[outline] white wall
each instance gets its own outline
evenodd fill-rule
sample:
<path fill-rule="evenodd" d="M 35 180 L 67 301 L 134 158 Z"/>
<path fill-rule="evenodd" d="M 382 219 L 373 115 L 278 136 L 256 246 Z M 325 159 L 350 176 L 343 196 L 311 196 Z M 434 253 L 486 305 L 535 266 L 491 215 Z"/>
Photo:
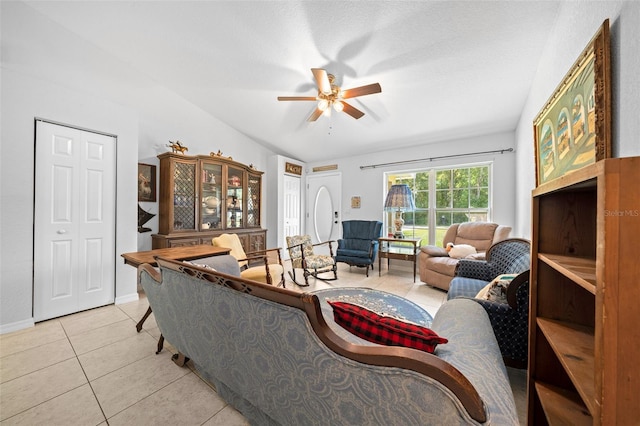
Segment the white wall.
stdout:
<path fill-rule="evenodd" d="M 640 1 L 608 1 L 574 2 L 563 2 L 555 27 L 548 40 L 540 61 L 535 79 L 516 131 L 516 232 L 529 238 L 531 234 L 531 215 L 530 200 L 531 192 L 535 187 L 535 165 L 533 135 L 533 120 L 586 46 L 595 34 L 605 19 L 610 19 L 612 78 L 612 157 L 640 156 L 640 84 L 638 78 L 640 67 Z"/>
<path fill-rule="evenodd" d="M 413 147 L 374 153 L 307 164 L 305 168 L 308 175 L 312 175 L 313 167 L 336 164 L 342 175 L 342 209 L 341 216 L 342 220 L 360 219 L 365 220 L 383 220 L 383 205 L 386 194 L 384 190 L 384 173 L 443 167 L 492 161 L 493 165 L 493 210 L 492 221 L 509 226 L 514 226 L 514 198 L 515 194 L 514 175 L 514 153 L 479 155 L 380 167 L 360 169 L 364 166 L 452 155 L 514 148 L 514 133 L 501 133 L 451 141 L 446 141 Z M 361 196 L 361 208 L 351 209 L 351 196 Z"/>
<path fill-rule="evenodd" d="M 182 144 L 188 147 L 187 155 L 207 155 L 220 150 L 225 157 L 231 156 L 234 160 L 248 165 L 253 164 L 256 169 L 264 172 L 262 187 L 262 228 L 266 227 L 266 209 L 271 199 L 266 194 L 266 181 L 268 174 L 269 159 L 273 152 L 256 143 L 183 99 L 164 89 L 156 88 L 144 95 L 145 103 L 139 102 L 136 108 L 140 118 L 139 149 L 138 154 L 139 162 L 159 166 L 157 155 L 171 150 L 166 145 L 171 141 L 179 140 Z M 151 235 L 158 232 L 158 215 L 145 225 L 151 232 L 138 234 L 137 250 L 151 250 Z M 139 203 L 143 209 L 157 215 L 159 210 L 159 202 L 151 203 Z M 157 168 L 157 180 L 161 171 Z M 267 236 L 272 237 L 268 231 Z"/>
<path fill-rule="evenodd" d="M 0 3 L 2 51 L 0 109 L 1 114 L 0 201 L 0 334 L 33 325 L 32 311 L 34 130 L 35 117 L 118 135 L 117 172 L 116 303 L 137 299 L 136 270 L 123 262 L 119 254 L 151 247 L 151 233 L 137 234 L 137 161 L 157 164 L 156 154 L 166 151 L 167 141 L 179 139 L 189 147 L 189 154 L 206 154 L 219 151 L 241 162 L 252 163 L 259 170 L 265 170 L 273 153 L 140 74 L 36 12 L 24 2 L 4 2 Z M 263 212 L 269 202 L 263 184 Z M 157 203 L 145 203 L 147 209 L 157 212 Z"/>
<path fill-rule="evenodd" d="M 125 107 L 54 84 L 4 69 L 2 75 L 2 140 L 1 163 L 2 185 L 0 194 L 3 200 L 1 230 L 2 257 L 0 261 L 0 332 L 6 332 L 32 325 L 32 305 L 34 166 L 34 118 L 37 117 L 117 135 L 117 176 L 116 253 L 135 251 L 136 218 L 135 193 L 129 188 L 135 188 L 137 164 L 137 118 L 135 112 Z M 118 260 L 116 270 L 116 302 L 123 302 L 137 299 L 135 270 Z"/>

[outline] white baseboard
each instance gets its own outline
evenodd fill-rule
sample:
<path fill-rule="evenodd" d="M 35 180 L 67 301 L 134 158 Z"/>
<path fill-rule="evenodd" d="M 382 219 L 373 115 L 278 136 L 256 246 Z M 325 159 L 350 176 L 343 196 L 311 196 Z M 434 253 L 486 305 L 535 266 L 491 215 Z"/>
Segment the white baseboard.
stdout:
<path fill-rule="evenodd" d="M 139 296 L 137 292 L 126 295 L 120 296 L 115 299 L 115 304 L 117 305 L 131 302 L 139 300 Z"/>
<path fill-rule="evenodd" d="M 28 319 L 8 324 L 0 325 L 0 335 L 36 326 L 32 317 Z"/>

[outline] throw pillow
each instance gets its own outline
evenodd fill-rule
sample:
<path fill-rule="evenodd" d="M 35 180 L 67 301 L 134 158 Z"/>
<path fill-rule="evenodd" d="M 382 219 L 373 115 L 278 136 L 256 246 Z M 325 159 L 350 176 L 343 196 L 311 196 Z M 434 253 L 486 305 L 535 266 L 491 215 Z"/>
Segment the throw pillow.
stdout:
<path fill-rule="evenodd" d="M 432 353 L 434 352 L 437 344 L 443 344 L 448 342 L 447 338 L 442 338 L 430 329 L 410 322 L 406 322 L 389 316 L 381 315 L 355 304 L 336 301 L 327 301 L 333 309 L 335 322 L 353 334 L 368 341 L 385 345 L 408 347 Z"/>
<path fill-rule="evenodd" d="M 495 301 L 501 303 L 508 303 L 506 295 L 508 286 L 510 283 L 517 275 L 513 274 L 501 274 L 495 278 L 484 287 L 476 296 L 477 299 L 481 299 Z"/>
<path fill-rule="evenodd" d="M 448 251 L 441 247 L 433 246 L 423 246 L 419 249 L 424 253 L 427 254 L 433 257 L 444 257 L 448 256 Z"/>
<path fill-rule="evenodd" d="M 459 245 L 454 245 L 450 248 L 449 252 L 449 256 L 453 258 L 460 259 L 464 258 L 470 255 L 477 253 L 476 248 L 472 246 L 467 244 L 457 244 Z"/>

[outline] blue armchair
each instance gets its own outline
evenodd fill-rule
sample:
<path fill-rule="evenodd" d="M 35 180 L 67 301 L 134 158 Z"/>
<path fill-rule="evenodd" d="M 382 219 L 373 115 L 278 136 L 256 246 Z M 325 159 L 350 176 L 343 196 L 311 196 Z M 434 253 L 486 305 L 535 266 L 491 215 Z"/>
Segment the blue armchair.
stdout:
<path fill-rule="evenodd" d="M 343 230 L 343 238 L 338 240 L 338 247 L 336 252 L 335 261 L 346 263 L 351 266 L 366 267 L 366 276 L 368 277 L 369 265 L 373 271 L 376 254 L 378 250 L 378 239 L 381 235 L 382 227 L 382 221 L 347 220 L 342 222 Z"/>
<path fill-rule="evenodd" d="M 487 250 L 487 261 L 480 261 L 461 259 L 456 270 L 456 275 L 451 282 L 447 299 L 453 299 L 459 297 L 470 298 L 482 305 L 488 315 L 506 365 L 518 368 L 526 368 L 527 361 L 528 347 L 529 270 L 530 266 L 530 241 L 514 238 L 505 240 L 495 244 Z M 510 274 L 517 275 L 509 284 L 506 290 L 506 303 L 497 301 L 475 298 L 484 287 L 501 274 Z"/>

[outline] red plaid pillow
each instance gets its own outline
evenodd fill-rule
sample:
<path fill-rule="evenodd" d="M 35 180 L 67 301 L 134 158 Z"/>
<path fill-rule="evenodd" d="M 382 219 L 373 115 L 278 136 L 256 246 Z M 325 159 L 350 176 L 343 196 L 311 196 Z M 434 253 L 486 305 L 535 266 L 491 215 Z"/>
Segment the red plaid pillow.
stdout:
<path fill-rule="evenodd" d="M 368 341 L 385 345 L 400 346 L 408 347 L 428 352 L 433 353 L 437 344 L 449 342 L 446 338 L 439 337 L 435 332 L 428 328 L 412 323 L 404 322 L 395 318 L 378 314 L 360 306 L 349 303 L 336 301 L 327 301 L 333 308 L 335 322 L 353 334 Z"/>

